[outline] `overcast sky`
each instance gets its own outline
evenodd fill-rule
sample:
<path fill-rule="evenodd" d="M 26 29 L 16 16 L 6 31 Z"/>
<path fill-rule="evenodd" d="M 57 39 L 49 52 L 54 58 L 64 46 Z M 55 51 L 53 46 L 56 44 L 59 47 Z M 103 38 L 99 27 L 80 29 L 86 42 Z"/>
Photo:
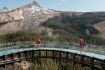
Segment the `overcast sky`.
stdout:
<path fill-rule="evenodd" d="M 38 4 L 45 8 L 55 9 L 56 10 L 71 11 L 105 11 L 105 0 L 36 0 L 34 1 L 38 2 Z M 34 0 L 0 0 L 0 8 L 4 7 L 13 8 L 19 7 L 28 3 L 30 3 Z"/>

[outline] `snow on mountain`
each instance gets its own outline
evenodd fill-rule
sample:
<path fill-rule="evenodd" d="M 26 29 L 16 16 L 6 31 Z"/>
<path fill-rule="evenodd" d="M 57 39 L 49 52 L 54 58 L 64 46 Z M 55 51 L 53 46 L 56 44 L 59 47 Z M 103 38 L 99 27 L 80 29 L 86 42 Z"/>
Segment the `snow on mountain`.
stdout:
<path fill-rule="evenodd" d="M 59 12 L 53 10 L 45 9 L 40 6 L 34 1 L 34 2 L 28 4 L 16 9 L 10 10 L 4 12 L 3 10 L 2 14 L 0 11 L 0 16 L 3 16 L 1 17 L 0 18 L 0 23 L 4 23 L 5 21 L 5 24 L 0 25 L 0 35 L 5 34 L 11 33 L 21 30 L 23 30 L 31 32 L 35 32 L 40 31 L 46 29 L 45 27 L 41 26 L 41 23 L 44 22 L 50 18 L 52 18 L 56 16 L 59 16 L 60 15 Z"/>

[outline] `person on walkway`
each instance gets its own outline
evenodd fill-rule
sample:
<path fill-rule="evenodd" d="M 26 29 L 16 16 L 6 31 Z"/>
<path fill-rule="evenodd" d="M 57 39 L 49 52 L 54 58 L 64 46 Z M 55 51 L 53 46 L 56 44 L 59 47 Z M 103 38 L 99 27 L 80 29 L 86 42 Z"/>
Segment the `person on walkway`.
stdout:
<path fill-rule="evenodd" d="M 37 45 L 37 48 L 42 42 L 40 38 L 38 39 L 37 39 L 34 41 L 33 42 L 34 45 Z"/>
<path fill-rule="evenodd" d="M 84 39 L 80 39 L 80 52 L 82 55 L 82 51 L 85 44 Z"/>
<path fill-rule="evenodd" d="M 83 48 L 85 44 L 84 39 L 80 39 L 80 48 Z"/>

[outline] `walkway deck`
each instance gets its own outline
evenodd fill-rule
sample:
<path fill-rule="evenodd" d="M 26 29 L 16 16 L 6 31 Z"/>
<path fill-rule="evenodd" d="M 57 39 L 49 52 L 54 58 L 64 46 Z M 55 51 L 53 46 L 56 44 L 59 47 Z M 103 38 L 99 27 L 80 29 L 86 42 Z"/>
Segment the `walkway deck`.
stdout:
<path fill-rule="evenodd" d="M 0 56 L 7 55 L 13 53 L 21 52 L 24 51 L 37 50 L 54 50 L 67 52 L 79 54 L 87 56 L 92 57 L 103 60 L 105 60 L 105 55 L 102 55 L 94 53 L 87 52 L 81 51 L 83 52 L 76 50 L 67 49 L 61 48 L 45 48 L 41 47 L 43 48 L 26 48 L 12 49 L 8 50 L 0 51 Z"/>

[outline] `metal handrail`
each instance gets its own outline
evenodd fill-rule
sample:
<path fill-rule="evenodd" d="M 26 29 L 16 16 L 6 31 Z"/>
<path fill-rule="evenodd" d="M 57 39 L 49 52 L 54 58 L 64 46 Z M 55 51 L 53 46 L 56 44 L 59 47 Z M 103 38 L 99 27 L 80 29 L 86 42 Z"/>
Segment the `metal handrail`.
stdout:
<path fill-rule="evenodd" d="M 2 44 L 2 46 L 0 46 L 0 51 L 5 50 L 13 49 L 24 48 L 33 48 L 42 47 L 47 48 L 45 47 L 52 48 L 61 48 L 68 49 L 77 50 L 81 50 L 79 46 L 79 44 L 75 43 L 66 43 L 68 42 L 60 43 L 43 43 L 39 45 L 35 44 L 33 45 L 31 41 L 28 41 L 24 42 L 14 42 L 16 43 L 12 42 Z M 101 54 L 105 55 L 105 48 L 102 47 L 104 46 L 100 46 L 94 45 L 92 48 L 86 47 L 83 48 L 82 51 L 90 52 L 94 53 Z"/>

